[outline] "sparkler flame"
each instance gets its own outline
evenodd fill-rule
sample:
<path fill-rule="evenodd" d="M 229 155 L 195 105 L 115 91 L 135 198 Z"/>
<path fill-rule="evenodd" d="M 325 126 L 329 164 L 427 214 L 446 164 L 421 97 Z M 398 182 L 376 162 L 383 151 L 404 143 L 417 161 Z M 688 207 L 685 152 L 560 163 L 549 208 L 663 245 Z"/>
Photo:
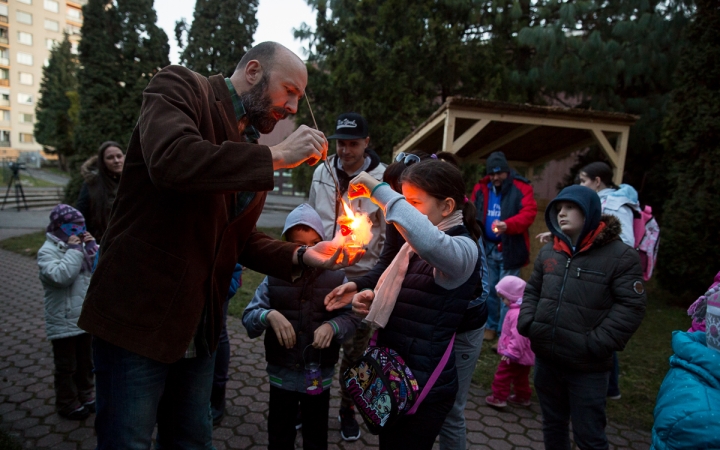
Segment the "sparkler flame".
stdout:
<path fill-rule="evenodd" d="M 343 238 L 345 247 L 356 251 L 368 244 L 372 238 L 372 222 L 366 213 L 362 212 L 353 212 L 352 208 L 343 200 L 341 200 L 345 215 L 339 217 L 337 222 L 340 227 L 340 233 Z"/>

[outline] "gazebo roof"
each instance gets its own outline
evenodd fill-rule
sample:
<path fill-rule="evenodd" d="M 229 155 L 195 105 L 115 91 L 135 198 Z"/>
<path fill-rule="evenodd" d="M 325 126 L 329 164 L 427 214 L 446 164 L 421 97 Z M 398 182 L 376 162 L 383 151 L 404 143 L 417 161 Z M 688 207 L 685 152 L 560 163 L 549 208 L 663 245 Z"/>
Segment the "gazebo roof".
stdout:
<path fill-rule="evenodd" d="M 395 147 L 395 154 L 401 151 L 420 150 L 430 153 L 446 151 L 456 154 L 461 160 L 474 162 L 484 160 L 492 151 L 503 150 L 510 162 L 531 167 L 540 165 L 550 160 L 563 158 L 578 150 L 596 144 L 601 147 L 621 175 L 624 164 L 629 128 L 638 120 L 637 116 L 621 113 L 552 106 L 541 106 L 492 101 L 463 97 L 449 97 L 432 115 Z"/>

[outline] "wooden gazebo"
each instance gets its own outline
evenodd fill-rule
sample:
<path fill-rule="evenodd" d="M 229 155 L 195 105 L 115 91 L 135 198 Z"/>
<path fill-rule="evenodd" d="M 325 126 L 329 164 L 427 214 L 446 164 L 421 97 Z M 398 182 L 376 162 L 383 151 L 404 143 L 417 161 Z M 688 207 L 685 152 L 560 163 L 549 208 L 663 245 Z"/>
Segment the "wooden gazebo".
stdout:
<path fill-rule="evenodd" d="M 550 106 L 540 106 L 491 101 L 462 97 L 449 97 L 431 116 L 394 148 L 394 154 L 416 150 L 421 150 L 430 153 L 445 151 L 453 153 L 463 162 L 483 162 L 492 151 L 501 150 L 505 153 L 510 165 L 516 168 L 524 168 L 525 176 L 532 178 L 535 170 L 551 160 L 562 159 L 579 150 L 596 145 L 603 151 L 614 168 L 614 180 L 618 185 L 622 179 L 627 150 L 629 130 L 639 117 L 627 114 Z"/>

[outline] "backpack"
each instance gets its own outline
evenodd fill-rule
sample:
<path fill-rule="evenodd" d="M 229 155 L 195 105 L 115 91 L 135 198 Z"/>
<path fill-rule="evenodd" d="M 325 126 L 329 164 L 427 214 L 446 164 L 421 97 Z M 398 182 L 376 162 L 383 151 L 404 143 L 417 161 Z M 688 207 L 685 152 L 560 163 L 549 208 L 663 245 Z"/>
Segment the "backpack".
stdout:
<path fill-rule="evenodd" d="M 439 364 L 433 372 L 426 385 L 418 395 L 419 386 L 413 374 L 400 355 L 390 348 L 376 346 L 377 330 L 371 338 L 369 346 L 361 358 L 349 367 L 343 375 L 342 380 L 348 393 L 354 402 L 369 431 L 376 435 L 390 426 L 402 415 L 415 413 L 423 400 L 427 395 L 447 363 L 452 352 L 455 335 L 454 334 Z"/>
<path fill-rule="evenodd" d="M 652 214 L 652 208 L 648 205 L 638 211 L 634 210 L 633 230 L 635 241 L 635 247 L 640 256 L 643 272 L 643 277 L 646 282 L 651 278 L 657 259 L 660 229 L 658 224 Z"/>

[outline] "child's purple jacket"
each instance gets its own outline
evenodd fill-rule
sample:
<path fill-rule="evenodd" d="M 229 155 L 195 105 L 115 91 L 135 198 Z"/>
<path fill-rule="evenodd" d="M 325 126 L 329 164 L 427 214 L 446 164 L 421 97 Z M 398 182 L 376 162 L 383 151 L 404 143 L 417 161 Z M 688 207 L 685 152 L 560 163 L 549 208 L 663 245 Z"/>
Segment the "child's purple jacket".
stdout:
<path fill-rule="evenodd" d="M 535 359 L 535 355 L 531 349 L 530 340 L 518 333 L 517 324 L 520 308 L 520 304 L 513 303 L 510 306 L 503 323 L 501 334 L 498 344 L 498 353 L 508 357 L 512 362 L 523 365 L 530 366 L 534 365 Z"/>

